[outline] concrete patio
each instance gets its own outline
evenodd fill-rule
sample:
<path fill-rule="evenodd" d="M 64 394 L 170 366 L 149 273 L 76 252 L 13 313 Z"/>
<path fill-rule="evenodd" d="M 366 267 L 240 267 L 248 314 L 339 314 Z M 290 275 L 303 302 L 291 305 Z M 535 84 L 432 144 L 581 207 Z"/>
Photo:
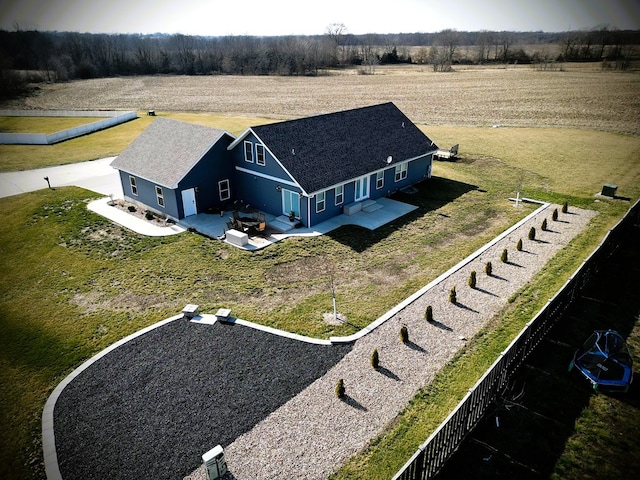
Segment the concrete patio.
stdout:
<path fill-rule="evenodd" d="M 260 234 L 250 234 L 246 245 L 240 246 L 225 239 L 225 234 L 228 229 L 227 223 L 232 215 L 231 211 L 220 214 L 207 214 L 203 213 L 190 216 L 180 220 L 179 225 L 208 237 L 222 240 L 236 247 L 251 251 L 261 249 L 292 236 L 320 236 L 345 225 L 356 225 L 370 230 L 374 230 L 395 220 L 416 209 L 415 206 L 387 198 L 380 198 L 376 200 L 377 208 L 370 212 L 361 210 L 351 215 L 342 214 L 310 228 L 294 228 L 292 224 L 287 225 L 288 221 L 285 217 L 276 217 L 272 215 L 266 214 L 267 229 Z"/>

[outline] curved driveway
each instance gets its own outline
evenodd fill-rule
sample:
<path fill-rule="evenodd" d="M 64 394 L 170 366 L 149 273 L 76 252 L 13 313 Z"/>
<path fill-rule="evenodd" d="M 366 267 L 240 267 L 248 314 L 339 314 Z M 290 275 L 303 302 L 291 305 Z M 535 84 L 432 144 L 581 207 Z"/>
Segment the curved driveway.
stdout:
<path fill-rule="evenodd" d="M 200 465 L 202 455 L 217 444 L 228 445 L 329 370 L 351 349 L 351 344 L 327 346 L 304 342 L 241 325 L 224 323 L 200 324 L 179 317 L 133 338 L 99 358 L 83 370 L 59 392 L 54 409 L 55 448 L 60 475 L 65 480 L 85 480 L 91 478 L 130 479 L 152 478 L 173 480 L 184 477 Z"/>

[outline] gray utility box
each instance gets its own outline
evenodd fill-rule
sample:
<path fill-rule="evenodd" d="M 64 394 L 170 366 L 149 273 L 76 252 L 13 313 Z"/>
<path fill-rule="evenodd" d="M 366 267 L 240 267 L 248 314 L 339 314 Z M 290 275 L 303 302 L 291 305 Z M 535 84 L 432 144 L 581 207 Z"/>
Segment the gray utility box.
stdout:
<path fill-rule="evenodd" d="M 602 188 L 601 195 L 611 197 L 615 197 L 616 192 L 618 187 L 617 186 L 617 185 L 606 183 L 608 184 L 604 184 Z"/>
<path fill-rule="evenodd" d="M 223 448 L 219 445 L 218 445 L 206 453 L 202 455 L 203 462 L 206 473 L 207 480 L 214 480 L 222 478 L 227 472 L 227 467 Z"/>

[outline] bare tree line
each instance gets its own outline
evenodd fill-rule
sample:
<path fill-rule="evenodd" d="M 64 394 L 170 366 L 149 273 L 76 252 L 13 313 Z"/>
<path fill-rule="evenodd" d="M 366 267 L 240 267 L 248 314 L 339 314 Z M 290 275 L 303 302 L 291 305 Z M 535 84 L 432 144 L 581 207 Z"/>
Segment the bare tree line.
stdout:
<path fill-rule="evenodd" d="M 316 75 L 324 69 L 358 65 L 361 73 L 372 73 L 378 64 L 409 63 L 430 64 L 434 71 L 448 71 L 457 63 L 481 64 L 494 62 L 547 64 L 556 61 L 605 61 L 615 68 L 625 68 L 636 55 L 635 47 L 640 44 L 640 31 L 619 31 L 604 27 L 588 31 L 551 33 L 539 32 L 497 32 L 489 31 L 465 32 L 449 29 L 433 33 L 352 35 L 344 25 L 337 23 L 328 26 L 324 35 L 263 37 L 247 36 L 204 37 L 183 35 L 95 34 L 71 32 L 11 31 L 0 30 L 0 96 L 9 96 L 16 93 L 29 77 L 18 77 L 14 72 L 37 72 L 41 80 L 53 82 L 102 77 L 157 74 L 205 75 L 223 74 L 240 75 Z M 522 45 L 533 45 L 541 47 L 531 54 L 524 51 Z M 550 45 L 561 46 L 561 53 L 554 57 L 550 53 Z"/>

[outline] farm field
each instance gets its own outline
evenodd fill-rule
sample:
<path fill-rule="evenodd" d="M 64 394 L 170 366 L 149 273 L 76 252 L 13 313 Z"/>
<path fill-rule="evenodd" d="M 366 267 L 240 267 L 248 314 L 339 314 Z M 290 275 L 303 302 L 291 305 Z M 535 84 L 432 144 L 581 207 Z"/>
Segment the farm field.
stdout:
<path fill-rule="evenodd" d="M 164 239 L 142 239 L 86 211 L 85 202 L 96 195 L 74 188 L 38 192 L 0 200 L 4 224 L 0 234 L 2 280 L 0 292 L 0 379 L 1 430 L 13 433 L 0 442 L 0 476 L 10 478 L 42 478 L 39 424 L 43 402 L 56 384 L 80 362 L 123 336 L 175 313 L 186 303 L 198 303 L 207 311 L 226 306 L 243 318 L 314 336 L 342 335 L 360 328 L 526 214 L 515 210 L 507 200 L 521 185 L 524 196 L 597 210 L 591 230 L 570 246 L 571 252 L 557 261 L 552 274 L 508 306 L 513 332 L 554 292 L 640 194 L 640 73 L 600 72 L 597 67 L 567 65 L 564 72 L 536 72 L 528 67 L 461 70 L 450 74 L 436 74 L 421 68 L 378 69 L 376 75 L 339 74 L 315 78 L 244 77 L 144 77 L 92 80 L 45 86 L 35 96 L 10 103 L 15 108 L 155 109 L 159 115 L 225 128 L 235 134 L 253 124 L 391 100 L 442 147 L 461 143 L 461 160 L 434 164 L 434 179 L 416 196 L 401 199 L 419 204 L 417 213 L 374 233 L 346 227 L 322 240 L 296 239 L 248 258 L 235 250 L 193 235 Z M 153 120 L 143 115 L 135 121 L 51 147 L 0 146 L 0 169 L 15 170 L 116 155 Z M 327 281 L 330 265 L 337 265 L 339 304 L 351 324 L 336 327 L 322 323 L 322 313 L 332 308 Z M 616 183 L 626 200 L 600 201 L 593 198 L 604 182 Z M 443 416 L 455 401 L 455 395 L 444 400 Z M 357 458 L 348 469 L 369 460 Z M 498 341 L 493 354 L 505 347 Z"/>
<path fill-rule="evenodd" d="M 415 123 L 431 125 L 562 127 L 586 128 L 640 134 L 640 72 L 601 72 L 599 64 L 565 64 L 562 71 L 537 71 L 530 66 L 482 67 L 459 67 L 452 73 L 435 73 L 427 66 L 376 67 L 374 75 L 360 75 L 354 69 L 334 72 L 316 77 L 236 76 L 147 76 L 97 79 L 45 85 L 34 96 L 5 103 L 2 108 L 53 109 L 119 109 L 164 112 L 213 112 L 237 116 L 254 116 L 284 119 L 323 113 L 389 101 L 393 101 Z"/>

